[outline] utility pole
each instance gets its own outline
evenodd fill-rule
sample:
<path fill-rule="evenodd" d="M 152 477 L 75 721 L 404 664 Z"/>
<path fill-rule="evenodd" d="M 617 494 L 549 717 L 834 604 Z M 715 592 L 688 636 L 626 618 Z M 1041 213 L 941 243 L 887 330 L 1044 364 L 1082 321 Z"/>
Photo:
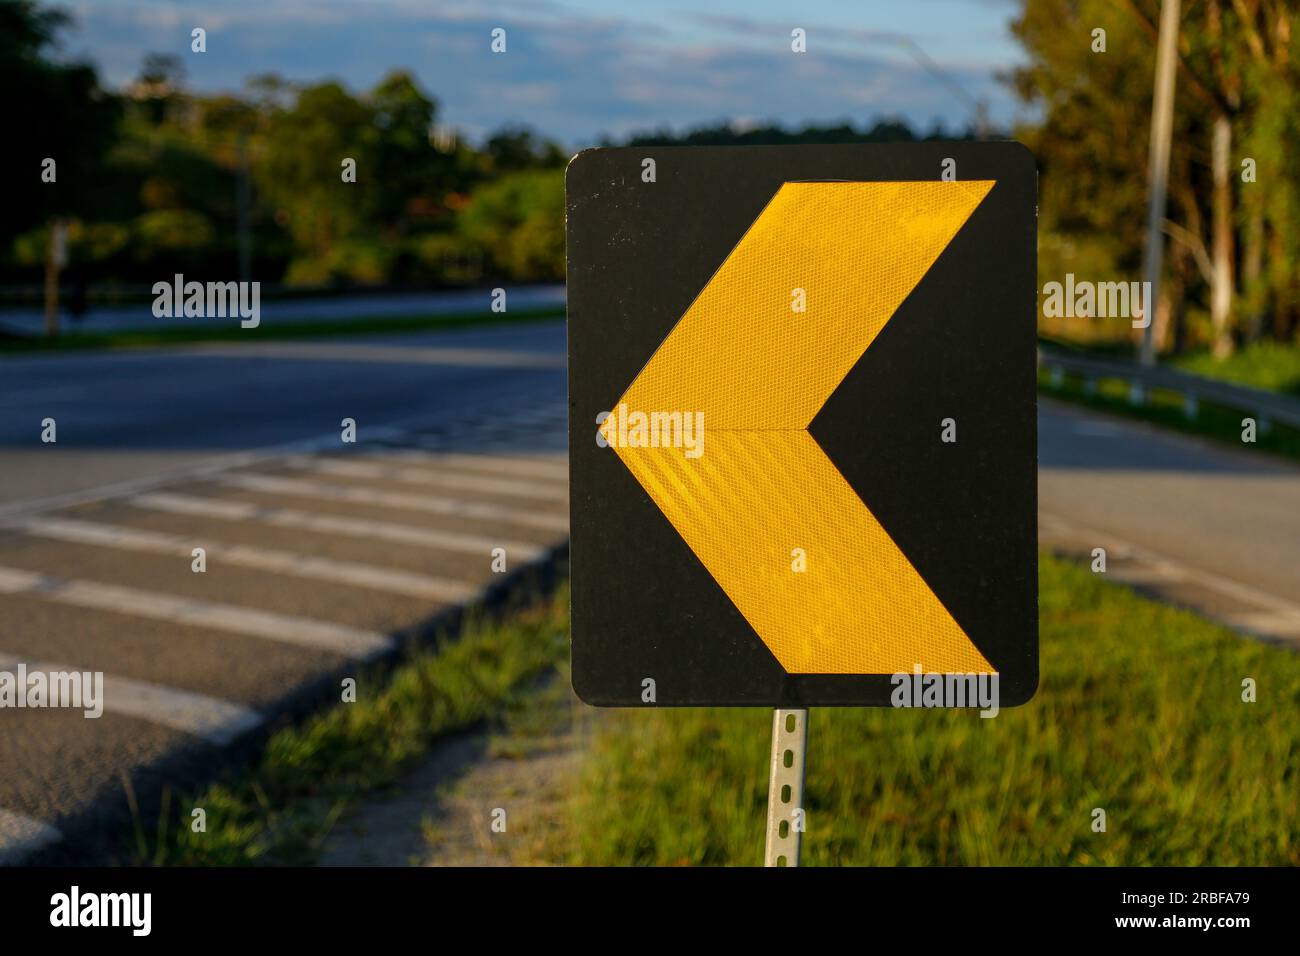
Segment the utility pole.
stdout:
<path fill-rule="evenodd" d="M 68 223 L 62 219 L 55 219 L 50 222 L 50 228 L 46 262 L 44 295 L 45 303 L 45 327 L 47 336 L 52 338 L 58 335 L 59 285 L 60 272 L 67 265 L 67 239 Z"/>
<path fill-rule="evenodd" d="M 1155 77 L 1148 174 L 1148 214 L 1146 244 L 1144 255 L 1144 278 L 1149 294 L 1147 298 L 1140 355 L 1141 365 L 1148 366 L 1155 365 L 1154 316 L 1158 302 L 1164 240 L 1162 226 L 1165 215 L 1169 162 L 1171 145 L 1180 0 L 1162 0 Z"/>

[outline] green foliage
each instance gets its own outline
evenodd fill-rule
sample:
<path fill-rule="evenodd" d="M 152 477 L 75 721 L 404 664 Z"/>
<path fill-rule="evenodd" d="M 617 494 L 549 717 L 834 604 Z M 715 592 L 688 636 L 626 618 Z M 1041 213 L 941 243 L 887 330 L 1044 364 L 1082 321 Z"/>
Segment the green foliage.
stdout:
<path fill-rule="evenodd" d="M 1300 395 L 1300 346 L 1262 340 L 1244 347 L 1226 360 L 1218 360 L 1206 352 L 1193 353 L 1176 359 L 1175 364 L 1193 373 L 1213 378 L 1218 378 L 1257 388 Z"/>
<path fill-rule="evenodd" d="M 182 250 L 190 251 L 203 250 L 212 242 L 214 231 L 210 222 L 202 213 L 185 209 L 162 209 L 144 213 L 135 220 L 133 232 L 135 237 L 137 254 L 146 258 L 153 258 L 158 252 Z"/>
<path fill-rule="evenodd" d="M 338 84 L 330 82 L 301 89 L 292 108 L 274 114 L 261 143 L 261 150 L 253 172 L 260 193 L 277 208 L 277 219 L 289 229 L 299 248 L 313 255 L 325 252 L 342 236 L 354 233 L 364 223 L 367 169 L 373 157 L 372 111 Z M 360 170 L 357 184 L 342 184 L 341 175 L 343 159 L 354 158 Z"/>
<path fill-rule="evenodd" d="M 1293 226 L 1300 214 L 1300 157 L 1293 145 L 1300 140 L 1300 60 L 1291 24 L 1294 4 L 1209 0 L 1182 5 L 1167 213 L 1167 248 L 1162 295 L 1173 321 L 1164 345 L 1176 352 L 1213 341 L 1220 352 L 1267 334 L 1284 341 L 1294 339 L 1300 319 L 1300 238 Z M 1147 201 L 1147 167 L 1159 0 L 1026 0 L 1011 29 L 1026 51 L 1028 61 L 1008 77 L 1020 97 L 1041 112 L 1042 120 L 1020 132 L 1040 160 L 1041 223 L 1045 235 L 1088 246 L 1106 258 L 1088 263 L 1101 272 L 1081 278 L 1139 278 Z M 1217 265 L 1229 276 L 1233 302 L 1222 329 L 1196 319 L 1210 314 L 1210 277 Z M 1212 146 L 1216 121 L 1225 123 L 1230 135 L 1226 181 L 1216 192 L 1212 172 Z M 1256 160 L 1256 182 L 1242 181 L 1242 160 Z M 1105 52 L 1094 51 L 1092 32 L 1105 30 Z M 1216 246 L 1216 217 L 1226 234 L 1224 244 Z M 1062 264 L 1048 259 L 1041 274 Z"/>
<path fill-rule="evenodd" d="M 568 597 L 566 588 L 535 607 L 498 624 L 477 623 L 435 652 L 418 652 L 385 678 L 377 672 L 359 675 L 356 702 L 334 706 L 300 726 L 278 731 L 270 738 L 256 765 L 177 803 L 174 819 L 168 806 L 152 835 L 138 819 L 135 828 L 136 862 L 175 865 L 310 864 L 339 815 L 370 791 L 393 784 L 415 759 L 441 738 L 502 714 L 539 675 L 556 667 L 565 654 Z M 195 806 L 206 810 L 207 831 L 191 832 L 189 810 Z"/>
<path fill-rule="evenodd" d="M 84 214 L 91 211 L 94 181 L 102 169 L 104 156 L 113 137 L 120 115 L 119 103 L 99 87 L 95 69 L 84 63 L 55 62 L 46 56 L 69 18 L 61 11 L 41 8 L 28 0 L 3 0 L 0 4 L 0 89 L 7 91 L 0 109 L 0 125 L 9 132 L 0 153 L 0 180 L 7 184 L 3 215 L 0 219 L 0 250 L 8 246 L 13 238 L 54 216 Z M 53 183 L 41 182 L 42 162 L 49 157 L 57 163 L 57 180 Z"/>
<path fill-rule="evenodd" d="M 1129 382 L 1122 378 L 1103 378 L 1097 381 L 1095 391 L 1088 391 L 1082 379 L 1068 374 L 1060 384 L 1053 383 L 1047 369 L 1039 369 L 1039 389 L 1054 397 L 1113 414 L 1153 423 L 1168 429 L 1205 437 L 1246 453 L 1266 452 L 1300 460 L 1300 432 L 1285 425 L 1274 423 L 1266 430 L 1261 430 L 1254 444 L 1244 444 L 1241 439 L 1243 413 L 1239 410 L 1223 407 L 1204 401 L 1200 402 L 1195 418 L 1188 418 L 1182 393 L 1157 388 L 1149 390 L 1142 405 L 1133 405 L 1129 398 Z M 1205 363 L 1218 373 L 1224 366 L 1209 358 Z"/>
<path fill-rule="evenodd" d="M 129 247 L 132 232 L 128 226 L 115 223 L 88 223 L 75 219 L 70 225 L 67 236 L 67 252 L 71 262 L 96 262 L 110 259 Z M 14 241 L 14 253 L 17 260 L 25 265 L 40 266 L 44 262 L 49 242 L 49 230 L 47 226 L 42 226 L 17 237 Z"/>
<path fill-rule="evenodd" d="M 487 252 L 492 263 L 507 275 L 545 279 L 563 279 L 564 251 L 564 182 L 562 169 L 511 173 L 477 191 L 461 218 L 461 229 L 469 239 Z"/>
<path fill-rule="evenodd" d="M 1034 701 L 986 720 L 969 711 L 814 709 L 810 715 L 804 855 L 811 865 L 1253 865 L 1300 864 L 1300 737 L 1293 717 L 1300 700 L 1300 658 L 1287 650 L 1265 646 L 1101 580 L 1086 570 L 1045 556 L 1040 567 L 1042 683 Z M 572 864 L 760 864 L 762 855 L 771 711 L 751 709 L 650 709 L 614 713 L 599 733 L 553 851 Z M 1260 683 L 1259 703 L 1242 703 L 1241 680 L 1249 675 Z M 1092 809 L 1107 811 L 1107 833 L 1092 833 Z"/>

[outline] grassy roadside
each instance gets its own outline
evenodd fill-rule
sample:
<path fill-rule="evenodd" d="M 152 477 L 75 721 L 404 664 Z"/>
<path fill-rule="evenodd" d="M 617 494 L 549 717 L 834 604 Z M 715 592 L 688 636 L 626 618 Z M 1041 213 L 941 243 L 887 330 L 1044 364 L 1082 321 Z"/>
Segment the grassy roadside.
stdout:
<path fill-rule="evenodd" d="M 1151 601 L 1065 561 L 1043 556 L 1040 568 L 1042 684 L 1033 702 L 985 721 L 972 712 L 819 709 L 811 715 L 805 860 L 808 864 L 1247 865 L 1300 863 L 1300 655 L 1245 639 L 1191 614 Z M 440 738 L 488 721 L 505 720 L 495 756 L 526 755 L 535 736 L 552 730 L 536 677 L 562 667 L 567 651 L 567 588 L 552 599 L 497 624 L 473 627 L 435 653 L 419 653 L 380 680 L 361 680 L 358 703 L 338 706 L 272 737 L 258 763 L 194 795 L 172 800 L 164 824 L 138 822 L 132 835 L 135 862 L 177 865 L 310 864 L 341 815 L 396 781 Z M 770 711 L 765 709 L 669 709 L 605 712 L 593 723 L 589 747 L 559 793 L 545 823 L 509 850 L 515 861 L 613 865 L 756 864 L 761 859 Z M 1249 676 L 1258 684 L 1258 703 L 1242 702 L 1242 681 Z M 189 831 L 194 806 L 207 812 L 207 833 Z M 1093 809 L 1107 812 L 1107 833 L 1093 833 Z"/>
<path fill-rule="evenodd" d="M 205 342 L 248 342 L 260 341 L 413 332 L 480 325 L 523 322 L 559 318 L 565 315 L 564 308 L 543 308 L 500 313 L 478 311 L 436 315 L 359 317 L 333 321 L 322 320 L 262 325 L 251 331 L 232 325 L 205 327 L 178 327 L 114 333 L 71 333 L 52 338 L 0 338 L 0 356 L 6 355 L 105 349 L 130 349 Z"/>
<path fill-rule="evenodd" d="M 1202 377 L 1224 381 L 1268 391 L 1300 396 L 1300 343 L 1292 345 L 1266 340 L 1239 347 L 1230 357 L 1219 359 L 1206 349 L 1177 355 L 1159 357 L 1159 362 Z M 1135 344 L 1127 339 L 1120 340 L 1108 339 L 1087 342 L 1048 334 L 1040 334 L 1039 343 L 1060 351 L 1128 361 L 1136 361 Z"/>
<path fill-rule="evenodd" d="M 1039 369 L 1039 389 L 1042 394 L 1102 411 L 1154 424 L 1177 431 L 1208 438 L 1241 450 L 1270 452 L 1293 460 L 1300 460 L 1300 432 L 1283 425 L 1273 424 L 1265 431 L 1257 431 L 1255 444 L 1242 442 L 1242 413 L 1202 401 L 1195 419 L 1186 417 L 1181 394 L 1161 389 L 1150 390 L 1143 405 L 1135 406 L 1128 401 L 1128 383 L 1115 379 L 1103 379 L 1097 382 L 1096 392 L 1088 393 L 1081 378 L 1067 374 L 1059 384 L 1053 382 L 1047 369 Z"/>
<path fill-rule="evenodd" d="M 137 820 L 126 839 L 133 863 L 160 865 L 210 865 L 309 864 L 316 859 L 322 842 L 340 816 L 365 797 L 393 782 L 438 739 L 499 716 L 533 686 L 538 676 L 558 666 L 567 652 L 567 586 L 542 602 L 496 623 L 470 623 L 461 636 L 433 650 L 418 651 L 386 675 L 358 675 L 357 702 L 333 706 L 302 724 L 274 732 L 254 766 L 231 774 L 196 794 L 165 797 L 159 821 Z M 201 808 L 206 812 L 206 832 L 191 832 L 192 809 Z"/>
<path fill-rule="evenodd" d="M 1192 353 L 1172 359 L 1171 364 L 1191 373 L 1271 391 L 1300 396 L 1300 347 L 1265 341 L 1246 346 L 1225 359 L 1216 359 L 1208 352 Z"/>
<path fill-rule="evenodd" d="M 1238 637 L 1189 613 L 1149 601 L 1072 564 L 1044 556 L 1040 569 L 1042 684 L 1034 701 L 986 721 L 971 712 L 823 709 L 811 713 L 804 860 L 813 865 L 1060 865 L 1244 865 L 1300 863 L 1300 729 L 1293 720 L 1300 702 L 1300 656 Z M 582 864 L 759 864 L 763 845 L 770 711 L 750 709 L 619 711 L 601 723 L 550 850 L 553 859 Z M 1242 702 L 1242 680 L 1249 676 L 1258 682 L 1258 703 Z M 1107 832 L 1092 832 L 1093 809 L 1107 812 Z"/>

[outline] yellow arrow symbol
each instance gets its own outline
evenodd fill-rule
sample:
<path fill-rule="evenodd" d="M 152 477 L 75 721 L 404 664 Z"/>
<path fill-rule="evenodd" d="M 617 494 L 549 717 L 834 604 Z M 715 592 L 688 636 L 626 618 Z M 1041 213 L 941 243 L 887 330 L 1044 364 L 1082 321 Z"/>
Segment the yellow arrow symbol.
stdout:
<path fill-rule="evenodd" d="M 806 429 L 815 415 L 994 185 L 993 181 L 787 183 L 780 188 L 621 398 L 617 407 L 647 413 L 703 413 L 704 441 L 699 457 L 688 457 L 680 447 L 640 447 L 619 441 L 614 419 L 601 427 L 617 454 L 789 674 L 889 674 L 901 672 L 991 673 L 991 666 Z M 801 289 L 806 311 L 792 311 Z M 802 551 L 805 570 L 795 570 Z"/>

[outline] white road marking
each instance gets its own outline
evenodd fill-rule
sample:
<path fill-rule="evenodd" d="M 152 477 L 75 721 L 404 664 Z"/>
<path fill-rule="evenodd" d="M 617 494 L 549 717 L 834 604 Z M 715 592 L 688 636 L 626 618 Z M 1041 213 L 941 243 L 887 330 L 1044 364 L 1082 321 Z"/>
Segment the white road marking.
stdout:
<path fill-rule="evenodd" d="M 1112 567 L 1108 570 L 1109 576 L 1126 583 L 1135 584 L 1159 584 L 1186 581 L 1189 576 L 1182 567 L 1164 562 L 1153 564 L 1129 564 Z"/>
<path fill-rule="evenodd" d="M 1223 619 L 1234 627 L 1256 633 L 1289 637 L 1300 637 L 1300 616 L 1278 612 L 1239 612 L 1222 615 Z"/>
<path fill-rule="evenodd" d="M 407 467 L 392 468 L 371 461 L 349 461 L 338 459 L 302 456 L 289 459 L 286 463 L 293 467 L 328 475 L 377 480 L 387 479 L 403 483 L 480 491 L 487 494 L 532 498 L 548 501 L 565 501 L 568 496 L 567 487 L 544 482 L 494 477 L 482 474 L 472 474 Z"/>
<path fill-rule="evenodd" d="M 251 466 L 289 454 L 297 454 L 337 447 L 340 433 L 334 431 L 323 435 L 255 451 L 239 452 L 218 456 L 194 464 L 84 490 L 49 496 L 44 498 L 23 500 L 0 506 L 0 518 L 41 513 L 102 500 L 126 497 L 182 480 L 204 479 L 227 470 Z M 397 440 L 407 433 L 394 424 L 368 427 L 365 432 L 366 440 Z"/>
<path fill-rule="evenodd" d="M 1272 613 L 1263 615 L 1250 612 L 1243 614 L 1224 613 L 1211 615 L 1217 619 L 1229 622 L 1233 619 L 1248 619 L 1258 622 L 1271 621 L 1279 625 L 1278 633 L 1293 634 L 1293 621 L 1300 620 L 1300 606 L 1269 593 L 1214 573 L 1194 568 L 1110 535 L 1080 526 L 1055 515 L 1043 513 L 1039 516 L 1046 519 L 1051 526 L 1051 536 L 1090 541 L 1114 554 L 1121 554 L 1146 566 L 1146 572 L 1139 568 L 1117 568 L 1109 573 L 1117 577 L 1125 576 L 1135 583 L 1160 580 L 1194 584 L 1242 602 L 1266 609 Z M 1262 626 L 1252 626 L 1250 630 L 1262 630 Z"/>
<path fill-rule="evenodd" d="M 103 712 L 127 716 L 164 726 L 199 737 L 217 746 L 224 746 L 261 724 L 264 718 L 255 711 L 217 698 L 105 673 L 103 691 Z M 30 660 L 12 653 L 0 652 L 0 668 L 12 670 L 20 662 L 25 662 L 29 676 L 32 672 L 75 672 L 87 669 L 64 664 Z"/>
<path fill-rule="evenodd" d="M 81 580 L 56 578 L 16 568 L 0 567 L 0 593 L 19 594 L 60 603 L 230 632 L 326 651 L 354 658 L 366 659 L 395 647 L 394 638 L 380 633 L 307 618 L 173 596 L 157 592 Z"/>
<path fill-rule="evenodd" d="M 527 478 L 537 478 L 568 482 L 568 463 L 551 456 L 532 458 L 520 456 L 486 455 L 469 454 L 461 452 L 441 452 L 434 450 L 394 449 L 391 453 L 392 457 L 474 472 L 509 475 Z M 389 457 L 390 453 L 386 451 L 384 457 Z"/>
<path fill-rule="evenodd" d="M 329 484 L 257 474 L 232 474 L 216 479 L 223 485 L 258 492 L 316 498 L 465 518 L 502 521 L 526 527 L 559 532 L 568 532 L 568 516 L 540 514 L 536 512 L 461 500 Z"/>
<path fill-rule="evenodd" d="M 399 346 L 320 343 L 294 343 L 266 342 L 254 345 L 205 345 L 195 349 L 211 355 L 232 355 L 243 359 L 250 356 L 311 360 L 464 366 L 563 369 L 568 363 L 563 353 L 513 351 L 482 348 Z"/>
<path fill-rule="evenodd" d="M 228 470 L 250 466 L 289 454 L 299 454 L 337 448 L 340 434 L 335 430 L 311 438 L 265 447 L 257 450 L 225 454 L 181 467 L 78 491 L 63 493 L 36 499 L 27 499 L 0 505 L 0 517 L 35 514 L 86 503 L 124 497 L 145 492 L 182 480 L 204 478 Z M 396 420 L 365 425 L 362 435 L 365 444 L 409 440 L 415 433 L 441 423 L 441 419 L 427 412 Z M 550 396 L 523 397 L 511 405 L 550 404 Z M 562 368 L 565 359 L 562 355 L 557 357 Z"/>
<path fill-rule="evenodd" d="M 0 866 L 13 866 L 20 865 L 24 858 L 46 846 L 63 840 L 63 834 L 55 827 L 30 817 L 0 808 Z"/>
<path fill-rule="evenodd" d="M 255 521 L 265 525 L 398 543 L 483 557 L 497 547 L 505 548 L 508 556 L 517 561 L 532 561 L 544 554 L 544 549 L 536 545 L 442 530 L 284 508 L 263 506 L 253 503 L 161 492 L 138 495 L 128 501 L 131 506 L 170 513 L 222 520 Z"/>
<path fill-rule="evenodd" d="M 167 533 L 58 518 L 30 518 L 12 524 L 28 534 L 64 541 L 190 558 L 194 547 L 201 546 L 212 561 L 294 576 L 329 581 L 441 601 L 458 602 L 472 600 L 478 589 L 465 583 L 418 574 L 270 549 L 198 539 L 191 540 Z"/>

